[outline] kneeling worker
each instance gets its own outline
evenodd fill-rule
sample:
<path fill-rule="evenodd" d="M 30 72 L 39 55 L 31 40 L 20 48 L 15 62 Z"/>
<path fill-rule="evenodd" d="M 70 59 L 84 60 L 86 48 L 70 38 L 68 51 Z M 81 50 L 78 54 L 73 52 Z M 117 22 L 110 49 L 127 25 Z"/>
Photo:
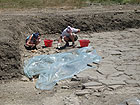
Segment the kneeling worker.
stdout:
<path fill-rule="evenodd" d="M 38 49 L 35 47 L 40 43 L 41 39 L 40 38 L 41 34 L 37 32 L 38 33 L 34 33 L 30 35 L 26 38 L 26 43 L 25 48 L 28 50 Z"/>

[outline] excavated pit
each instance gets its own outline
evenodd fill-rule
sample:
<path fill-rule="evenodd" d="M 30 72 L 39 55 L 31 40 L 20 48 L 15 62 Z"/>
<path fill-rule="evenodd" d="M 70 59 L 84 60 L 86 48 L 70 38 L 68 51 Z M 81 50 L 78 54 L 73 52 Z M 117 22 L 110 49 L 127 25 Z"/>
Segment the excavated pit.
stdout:
<path fill-rule="evenodd" d="M 110 12 L 94 12 L 86 13 L 88 12 L 83 13 L 67 12 L 48 13 L 28 14 L 23 14 L 25 15 L 19 14 L 11 14 L 13 15 L 7 14 L 2 14 L 0 17 L 0 46 L 0 80 L 7 80 L 20 78 L 23 73 L 23 65 L 22 56 L 20 56 L 24 53 L 22 49 L 24 48 L 24 43 L 26 36 L 30 33 L 39 31 L 41 33 L 53 34 L 57 33 L 61 33 L 62 30 L 68 25 L 76 27 L 81 29 L 81 32 L 99 32 L 106 31 L 123 30 L 127 28 L 139 28 L 140 26 L 140 12 L 136 11 L 118 11 L 112 12 L 108 11 Z"/>

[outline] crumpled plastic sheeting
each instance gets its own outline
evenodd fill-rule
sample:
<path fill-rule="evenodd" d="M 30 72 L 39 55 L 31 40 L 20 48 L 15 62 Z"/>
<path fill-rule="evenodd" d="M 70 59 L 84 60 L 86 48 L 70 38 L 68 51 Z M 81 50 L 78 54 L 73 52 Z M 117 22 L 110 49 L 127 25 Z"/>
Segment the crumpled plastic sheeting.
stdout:
<path fill-rule="evenodd" d="M 101 59 L 101 57 L 97 55 L 96 51 L 95 49 L 91 51 L 91 47 L 84 47 L 82 48 L 68 52 L 63 53 L 59 53 L 50 55 L 44 55 L 36 56 L 32 58 L 27 61 L 25 61 L 24 70 L 25 75 L 31 78 L 35 75 L 39 75 L 39 77 L 36 83 L 36 88 L 43 90 L 51 90 L 58 81 L 68 78 L 70 78 L 74 75 L 75 75 L 81 71 L 85 70 L 86 69 L 90 67 L 86 65 L 89 63 L 93 63 L 92 62 L 98 63 Z"/>
<path fill-rule="evenodd" d="M 117 105 L 140 105 L 140 99 L 137 98 L 137 97 L 134 97 L 130 98 L 124 101 L 120 104 Z"/>

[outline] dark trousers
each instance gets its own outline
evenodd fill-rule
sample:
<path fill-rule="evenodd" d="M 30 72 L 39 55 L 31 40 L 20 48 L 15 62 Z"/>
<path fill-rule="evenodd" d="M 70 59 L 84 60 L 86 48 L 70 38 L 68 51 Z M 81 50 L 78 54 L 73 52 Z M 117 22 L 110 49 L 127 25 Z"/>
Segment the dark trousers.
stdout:
<path fill-rule="evenodd" d="M 36 46 L 33 47 L 24 45 L 25 49 L 28 50 L 35 50 L 36 49 L 37 50 Z"/>

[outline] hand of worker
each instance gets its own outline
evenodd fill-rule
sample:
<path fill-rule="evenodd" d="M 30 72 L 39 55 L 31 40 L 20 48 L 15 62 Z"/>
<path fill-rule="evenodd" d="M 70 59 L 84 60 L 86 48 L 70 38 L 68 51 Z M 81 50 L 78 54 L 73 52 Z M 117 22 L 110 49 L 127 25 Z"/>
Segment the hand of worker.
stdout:
<path fill-rule="evenodd" d="M 57 46 L 57 48 L 60 48 L 61 47 L 61 43 L 58 43 Z"/>

